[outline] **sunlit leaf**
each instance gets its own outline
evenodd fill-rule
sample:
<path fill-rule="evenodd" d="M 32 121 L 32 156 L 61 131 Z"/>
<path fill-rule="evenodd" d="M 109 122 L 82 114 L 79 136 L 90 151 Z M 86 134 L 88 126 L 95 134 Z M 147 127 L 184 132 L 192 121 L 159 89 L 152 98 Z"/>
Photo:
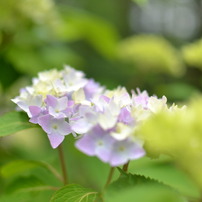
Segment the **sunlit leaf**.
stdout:
<path fill-rule="evenodd" d="M 28 118 L 26 114 L 22 112 L 10 112 L 0 117 L 0 137 L 3 136 L 9 135 L 17 132 L 22 130 L 31 128 L 36 127 L 34 124 L 29 123 Z"/>
<path fill-rule="evenodd" d="M 153 157 L 157 157 L 162 154 L 165 154 L 171 156 L 176 165 L 187 172 L 191 179 L 197 184 L 200 189 L 202 188 L 202 177 L 201 173 L 202 167 L 201 155 L 202 151 L 202 126 L 201 128 L 202 98 L 200 97 L 195 97 L 186 109 L 182 110 L 174 111 L 167 112 L 163 111 L 156 114 L 146 121 L 145 122 L 140 129 L 139 133 L 144 141 L 144 147 L 147 151 L 147 155 Z"/>
<path fill-rule="evenodd" d="M 191 67 L 195 67 L 201 69 L 202 67 L 202 60 L 201 56 L 202 52 L 202 40 L 200 40 L 202 39 L 198 40 L 192 43 L 185 45 L 182 49 L 182 54 L 183 58 L 187 64 Z"/>
<path fill-rule="evenodd" d="M 79 185 L 74 184 L 70 184 L 70 185 L 65 186 L 57 191 L 55 193 L 51 199 L 50 202 L 62 202 L 66 201 L 71 202 L 94 202 L 96 198 L 98 193 L 89 189 L 83 187 Z"/>
<path fill-rule="evenodd" d="M 184 72 L 184 67 L 181 60 L 179 56 L 179 52 L 175 48 L 170 42 L 162 37 L 157 36 L 153 35 L 135 35 L 130 37 L 123 40 L 118 47 L 118 55 L 121 60 L 127 63 L 131 63 L 134 67 L 131 71 L 136 68 L 142 72 L 140 73 L 148 74 L 148 72 L 159 73 L 157 72 L 169 74 L 176 76 L 182 76 Z"/>

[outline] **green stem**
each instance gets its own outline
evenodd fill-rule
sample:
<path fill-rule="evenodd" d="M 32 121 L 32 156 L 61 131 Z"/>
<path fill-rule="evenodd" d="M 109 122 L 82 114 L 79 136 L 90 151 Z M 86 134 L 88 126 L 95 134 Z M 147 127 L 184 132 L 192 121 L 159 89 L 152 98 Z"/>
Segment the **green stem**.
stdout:
<path fill-rule="evenodd" d="M 45 167 L 59 180 L 62 182 L 63 182 L 63 177 L 59 174 L 61 173 L 57 173 L 59 172 L 51 165 L 45 162 L 42 162 Z"/>
<path fill-rule="evenodd" d="M 109 185 L 112 179 L 115 169 L 115 167 L 111 167 L 109 173 L 106 183 L 104 187 L 104 189 Z"/>
<path fill-rule="evenodd" d="M 127 173 L 128 171 L 128 169 L 130 161 L 128 161 L 125 165 L 124 163 L 122 170 Z"/>
<path fill-rule="evenodd" d="M 64 185 L 68 184 L 68 180 L 67 171 L 64 158 L 64 154 L 62 146 L 62 143 L 58 148 L 60 162 L 63 176 L 63 181 Z"/>

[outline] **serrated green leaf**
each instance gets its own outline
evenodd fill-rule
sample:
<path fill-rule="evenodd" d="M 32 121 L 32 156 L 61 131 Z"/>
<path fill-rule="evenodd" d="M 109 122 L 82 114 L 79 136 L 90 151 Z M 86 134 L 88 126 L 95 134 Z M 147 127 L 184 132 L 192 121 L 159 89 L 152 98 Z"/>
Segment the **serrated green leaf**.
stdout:
<path fill-rule="evenodd" d="M 110 185 L 106 190 L 104 194 L 104 198 L 106 202 L 120 202 L 124 201 L 131 202 L 137 201 L 146 202 L 163 202 L 161 201 L 168 202 L 184 202 L 184 198 L 181 196 L 176 192 L 169 187 L 155 180 L 139 175 L 136 175 L 129 174 L 125 175 L 121 175 L 119 179 Z"/>
<path fill-rule="evenodd" d="M 28 118 L 26 114 L 22 112 L 10 112 L 0 117 L 0 137 L 9 135 L 22 130 L 37 127 L 33 124 L 29 123 Z"/>
<path fill-rule="evenodd" d="M 156 184 L 160 185 L 159 184 L 163 186 L 167 186 L 162 183 L 161 183 L 154 179 L 152 179 L 148 177 L 146 177 L 142 175 L 133 175 L 129 173 L 129 174 L 124 173 L 126 174 L 121 174 L 120 178 L 116 181 L 112 183 L 109 187 L 109 189 L 114 189 L 118 190 L 125 189 L 131 187 L 137 186 L 143 184 Z"/>
<path fill-rule="evenodd" d="M 169 189 L 167 189 L 156 184 L 142 184 L 140 185 L 135 187 L 131 187 L 127 189 L 111 192 L 109 192 L 105 193 L 105 198 L 104 196 L 105 202 L 124 202 L 122 201 L 133 202 L 135 201 L 140 202 L 186 202 L 187 200 L 182 197 L 175 192 Z"/>
<path fill-rule="evenodd" d="M 184 195 L 187 196 L 195 198 L 199 198 L 200 196 L 200 192 L 196 185 L 191 180 L 188 175 L 179 169 L 167 159 L 167 160 L 162 161 L 163 159 L 156 160 L 152 160 L 148 158 L 143 158 L 136 161 L 130 163 L 129 171 L 140 175 L 144 175 L 145 177 L 149 177 L 163 183 L 164 184 L 174 188 L 175 189 Z"/>
<path fill-rule="evenodd" d="M 98 193 L 89 189 L 88 189 L 76 184 L 71 184 L 66 186 L 65 186 L 57 191 L 55 193 L 51 199 L 50 202 L 85 202 L 94 202 L 98 194 Z"/>

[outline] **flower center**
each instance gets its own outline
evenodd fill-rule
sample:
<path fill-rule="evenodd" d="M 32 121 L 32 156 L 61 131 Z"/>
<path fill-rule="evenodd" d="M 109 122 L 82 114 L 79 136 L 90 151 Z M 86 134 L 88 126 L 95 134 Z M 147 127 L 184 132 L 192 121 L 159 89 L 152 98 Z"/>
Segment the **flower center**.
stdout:
<path fill-rule="evenodd" d="M 61 112 L 57 109 L 55 109 L 55 112 L 57 113 Z"/>
<path fill-rule="evenodd" d="M 124 146 L 120 146 L 119 149 L 119 151 L 123 152 L 125 149 L 125 147 Z"/>
<path fill-rule="evenodd" d="M 56 130 L 58 129 L 58 126 L 57 125 L 53 125 L 52 128 Z"/>
<path fill-rule="evenodd" d="M 103 141 L 101 140 L 100 139 L 97 143 L 98 146 L 102 146 L 103 145 Z"/>

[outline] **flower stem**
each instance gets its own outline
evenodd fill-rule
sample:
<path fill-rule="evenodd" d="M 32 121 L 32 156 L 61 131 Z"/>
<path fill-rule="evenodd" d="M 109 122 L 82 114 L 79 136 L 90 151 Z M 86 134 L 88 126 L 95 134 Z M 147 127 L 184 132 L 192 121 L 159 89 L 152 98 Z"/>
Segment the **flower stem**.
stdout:
<path fill-rule="evenodd" d="M 63 181 L 64 185 L 68 184 L 68 180 L 67 171 L 64 158 L 64 154 L 62 146 L 62 143 L 58 148 L 60 162 L 63 176 Z"/>
<path fill-rule="evenodd" d="M 128 169 L 130 161 L 128 161 L 125 165 L 124 163 L 122 170 L 127 173 L 128 171 Z"/>
<path fill-rule="evenodd" d="M 63 178 L 59 172 L 58 174 L 58 171 L 51 165 L 45 162 L 43 162 L 43 164 L 56 178 L 62 182 L 63 182 Z"/>
<path fill-rule="evenodd" d="M 115 167 L 111 167 L 109 173 L 106 183 L 104 187 L 104 189 L 109 185 L 112 179 L 115 169 Z"/>

